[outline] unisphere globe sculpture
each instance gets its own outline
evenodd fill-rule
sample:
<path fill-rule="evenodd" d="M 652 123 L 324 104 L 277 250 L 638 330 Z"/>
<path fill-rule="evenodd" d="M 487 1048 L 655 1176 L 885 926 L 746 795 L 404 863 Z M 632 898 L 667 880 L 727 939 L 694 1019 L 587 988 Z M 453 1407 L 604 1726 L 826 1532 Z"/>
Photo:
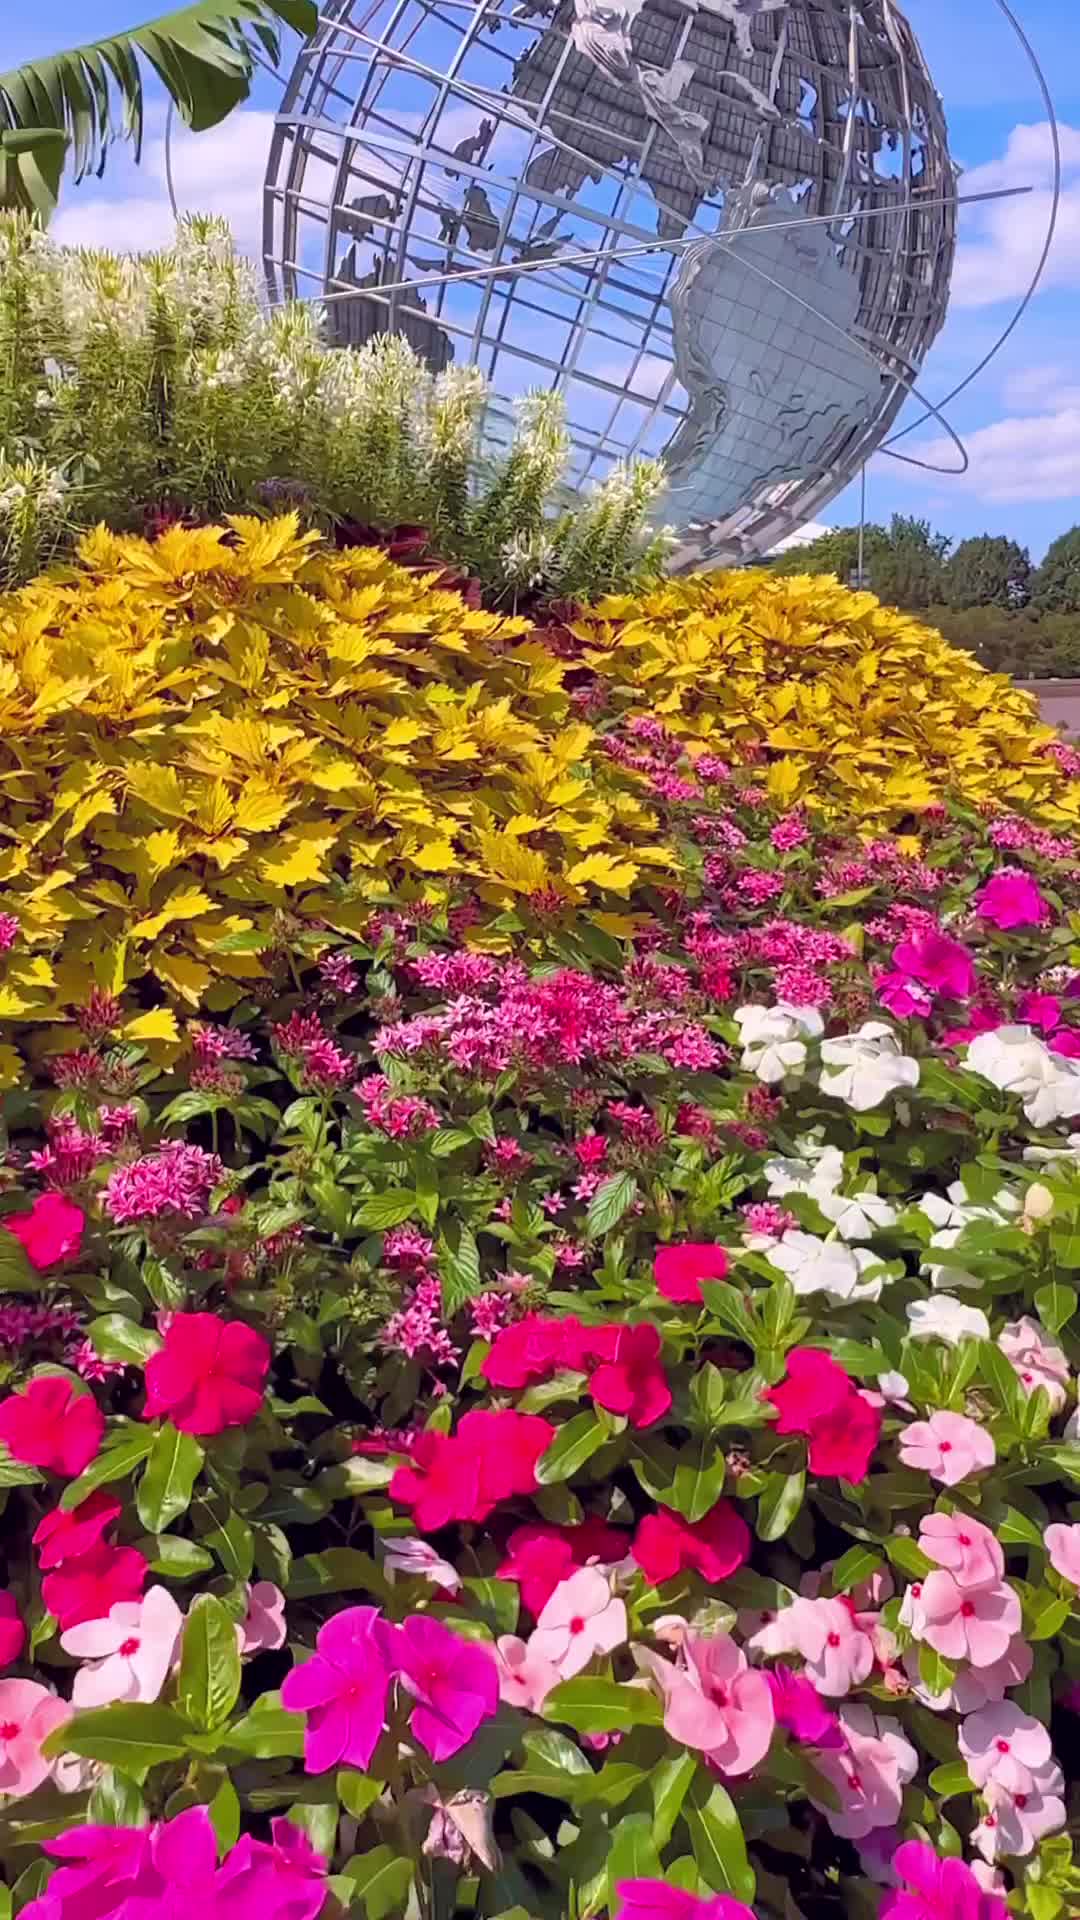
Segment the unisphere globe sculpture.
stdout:
<path fill-rule="evenodd" d="M 487 445 L 505 445 L 514 398 L 539 385 L 561 391 L 574 447 L 570 483 L 581 489 L 633 455 L 662 456 L 669 476 L 657 517 L 676 528 L 675 566 L 752 559 L 820 510 L 884 439 L 943 321 L 955 242 L 955 182 L 943 110 L 910 25 L 890 0 L 329 0 L 321 27 L 293 69 L 275 132 L 265 191 L 265 260 L 272 297 L 326 298 L 331 338 L 354 345 L 385 329 L 401 330 L 434 367 L 475 362 L 491 380 Z"/>

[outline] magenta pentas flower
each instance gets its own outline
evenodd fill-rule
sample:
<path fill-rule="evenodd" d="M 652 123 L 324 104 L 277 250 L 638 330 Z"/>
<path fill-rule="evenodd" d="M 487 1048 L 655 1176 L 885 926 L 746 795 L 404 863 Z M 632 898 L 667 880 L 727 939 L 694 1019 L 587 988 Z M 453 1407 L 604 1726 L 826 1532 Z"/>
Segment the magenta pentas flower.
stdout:
<path fill-rule="evenodd" d="M 1008 1908 L 1004 1899 L 983 1889 L 970 1868 L 959 1858 L 940 1858 L 929 1845 L 918 1841 L 907 1841 L 898 1848 L 893 1856 L 893 1867 L 897 1876 L 907 1885 L 884 1893 L 880 1909 L 880 1920 L 1007 1920 Z"/>
<path fill-rule="evenodd" d="M 102 1204 L 107 1215 L 117 1226 L 170 1217 L 196 1221 L 207 1213 L 211 1191 L 223 1181 L 225 1171 L 219 1156 L 182 1141 L 165 1141 L 153 1152 L 114 1170 L 105 1186 Z"/>

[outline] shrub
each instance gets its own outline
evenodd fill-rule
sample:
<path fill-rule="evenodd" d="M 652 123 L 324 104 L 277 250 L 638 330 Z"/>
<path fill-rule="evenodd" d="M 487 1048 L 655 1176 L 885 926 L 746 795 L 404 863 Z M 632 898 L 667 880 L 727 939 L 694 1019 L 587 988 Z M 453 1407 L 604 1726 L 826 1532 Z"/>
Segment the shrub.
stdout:
<path fill-rule="evenodd" d="M 1049 822 L 1076 820 L 1077 790 L 1043 749 L 1053 735 L 1033 722 L 1034 708 L 917 624 L 829 584 L 744 573 L 671 583 L 639 599 L 611 599 L 548 630 L 471 607 L 433 575 L 414 576 L 371 548 L 332 552 L 289 517 L 167 533 L 154 544 L 100 530 L 83 540 L 78 564 L 0 600 L 1 816 L 0 911 L 16 917 L 20 941 L 0 962 L 0 1020 L 66 1023 L 94 989 L 123 996 L 132 1034 L 176 1042 L 175 1008 L 222 1010 L 274 982 L 289 936 L 362 933 L 375 911 L 394 902 L 440 907 L 466 893 L 494 915 L 470 938 L 495 950 L 525 926 L 542 947 L 553 927 L 578 943 L 627 933 L 630 890 L 674 882 L 699 889 L 702 857 L 690 834 L 717 759 L 742 763 L 740 779 L 783 806 L 805 803 L 868 823 L 897 824 L 951 790 L 971 803 L 1024 806 Z M 694 781 L 655 770 L 632 733 L 659 715 L 704 770 Z"/>
<path fill-rule="evenodd" d="M 656 716 L 633 711 L 627 670 L 611 674 L 613 763 L 633 770 L 701 885 L 630 896 L 626 921 L 589 954 L 576 916 L 535 921 L 467 874 L 430 899 L 397 866 L 360 939 L 279 926 L 281 971 L 222 1021 L 193 1021 L 165 1069 L 99 990 L 61 1056 L 6 1097 L 0 1439 L 6 1589 L 0 1596 L 0 1860 L 16 1907 L 38 1920 L 127 1913 L 126 1900 L 258 1900 L 262 1915 L 599 1915 L 776 1920 L 832 1914 L 1055 1920 L 1077 1910 L 1076 1785 L 1063 1777 L 1080 1677 L 1077 1422 L 1080 1051 L 1072 957 L 1080 892 L 1075 838 L 947 794 L 910 835 L 769 798 L 756 733 L 702 764 Z M 129 548 L 111 602 L 214 604 L 223 674 L 240 672 L 258 540 L 260 590 L 299 621 L 284 524 L 240 533 L 230 598 L 216 534 Z M 688 586 L 578 655 L 608 663 L 620 633 L 659 706 L 704 726 L 713 582 Z M 771 694 L 757 637 L 810 595 L 738 577 L 729 609 L 754 608 L 734 660 L 756 711 Z M 348 557 L 309 598 L 308 636 L 328 602 L 405 589 L 385 559 Z M 294 642 L 279 666 L 277 718 L 244 720 L 250 750 L 297 713 L 308 655 Z M 171 724 L 165 685 L 124 686 L 151 738 Z M 183 707 L 171 727 L 215 776 L 217 734 Z M 443 628 L 414 607 L 393 643 L 422 662 Z M 438 766 L 404 767 L 399 792 L 433 806 Z M 825 593 L 811 644 L 851 643 Z M 496 813 L 482 772 L 452 818 Z M 151 672 L 208 676 L 169 641 Z M 847 706 L 821 701 L 828 746 L 845 745 Z M 498 657 L 485 615 L 476 671 Z M 1060 796 L 1080 761 L 1057 749 Z M 55 607 L 40 628 L 70 646 Z"/>
<path fill-rule="evenodd" d="M 452 368 L 434 377 L 402 338 L 381 334 L 357 352 L 326 346 L 317 308 L 297 304 L 268 313 L 260 303 L 253 268 L 236 254 L 224 223 L 196 216 L 181 221 L 173 248 L 137 258 L 57 248 L 23 215 L 0 215 L 0 459 L 34 463 L 40 482 L 13 496 L 17 478 L 0 467 L 0 585 L 25 579 L 50 556 L 57 539 L 56 497 L 61 494 L 67 538 L 98 521 L 141 530 L 148 516 L 197 520 L 235 510 L 299 503 L 321 524 L 420 525 L 438 552 L 478 573 L 492 592 L 590 593 L 627 585 L 655 570 L 666 547 L 643 528 L 664 476 L 655 461 L 620 467 L 580 503 L 562 485 L 569 447 L 558 401 L 548 393 L 526 396 L 505 458 L 482 465 L 477 449 L 488 386 L 477 368 Z"/>

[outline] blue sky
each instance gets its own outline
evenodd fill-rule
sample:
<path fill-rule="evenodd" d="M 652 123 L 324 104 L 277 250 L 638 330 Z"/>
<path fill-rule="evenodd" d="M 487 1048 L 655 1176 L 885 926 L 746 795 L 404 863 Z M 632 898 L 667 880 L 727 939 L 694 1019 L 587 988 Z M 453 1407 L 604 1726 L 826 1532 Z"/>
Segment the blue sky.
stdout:
<path fill-rule="evenodd" d="M 1080 37 L 1080 11 L 1075 0 L 1013 0 L 1048 74 L 1062 130 L 1066 166 L 1062 215 L 1047 282 L 1011 341 L 979 381 L 949 409 L 949 417 L 968 445 L 973 467 L 964 479 L 922 473 L 879 456 L 868 475 L 868 512 L 878 520 L 895 511 L 922 513 L 953 536 L 1006 530 L 1040 555 L 1053 536 L 1080 520 Z M 1044 109 L 1035 82 L 994 0 L 907 0 L 907 10 L 946 103 L 954 156 L 969 173 L 965 188 L 1031 184 L 1035 193 L 965 217 L 950 316 L 922 375 L 922 389 L 937 400 L 980 358 L 1009 318 L 1038 251 L 1048 201 L 1049 151 Z M 243 244 L 257 250 L 261 177 L 275 95 L 267 82 L 247 110 L 224 127 L 177 148 L 180 199 L 189 207 L 212 206 L 230 217 Z M 58 237 L 115 245 L 158 244 L 168 229 L 159 120 L 152 122 L 142 169 L 118 151 L 103 182 L 90 181 L 67 194 L 58 221 Z M 50 0 L 39 15 L 26 8 L 0 25 L 0 67 L 135 23 L 154 12 L 153 0 Z M 910 435 L 903 446 L 952 466 L 955 456 L 932 422 Z M 851 490 L 825 509 L 822 518 L 835 525 L 857 517 L 857 491 Z"/>

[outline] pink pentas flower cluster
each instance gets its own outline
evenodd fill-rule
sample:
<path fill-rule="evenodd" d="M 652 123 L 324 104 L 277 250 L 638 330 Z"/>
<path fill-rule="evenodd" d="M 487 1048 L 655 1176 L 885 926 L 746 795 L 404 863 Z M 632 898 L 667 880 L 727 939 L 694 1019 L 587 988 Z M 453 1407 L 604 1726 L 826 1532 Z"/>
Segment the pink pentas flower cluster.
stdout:
<path fill-rule="evenodd" d="M 442 1294 L 440 1281 L 431 1275 L 420 1278 L 399 1310 L 390 1317 L 379 1336 L 380 1345 L 392 1351 L 399 1351 L 409 1358 L 422 1358 L 430 1368 L 451 1367 L 460 1360 L 460 1353 L 442 1319 Z"/>
<path fill-rule="evenodd" d="M 368 1124 L 395 1140 L 418 1138 L 438 1127 L 441 1119 L 437 1110 L 427 1099 L 395 1091 L 387 1077 L 380 1073 L 372 1073 L 356 1083 L 352 1090 L 362 1107 Z"/>
<path fill-rule="evenodd" d="M 217 1155 L 183 1141 L 164 1141 L 152 1152 L 113 1170 L 106 1183 L 102 1198 L 103 1210 L 116 1225 L 124 1226 L 155 1220 L 196 1221 L 208 1213 L 211 1192 L 225 1180 L 225 1168 Z"/>
<path fill-rule="evenodd" d="M 309 1773 L 322 1773 L 342 1764 L 367 1769 L 386 1725 L 391 1689 L 395 1682 L 413 1703 L 409 1721 L 411 1734 L 435 1761 L 447 1760 L 467 1744 L 483 1721 L 495 1713 L 499 1698 L 497 1664 L 488 1649 L 462 1638 L 441 1622 L 427 1615 L 414 1615 L 399 1626 L 391 1624 L 373 1607 L 352 1607 L 337 1614 L 320 1628 L 313 1657 L 287 1675 L 281 1691 L 284 1708 L 305 1715 L 305 1766 Z"/>
<path fill-rule="evenodd" d="M 320 1094 L 332 1094 L 346 1087 L 355 1075 L 356 1059 L 339 1046 L 316 1014 L 293 1013 L 287 1021 L 271 1025 L 271 1036 L 277 1050 L 294 1069 L 297 1082 L 302 1090 Z"/>

